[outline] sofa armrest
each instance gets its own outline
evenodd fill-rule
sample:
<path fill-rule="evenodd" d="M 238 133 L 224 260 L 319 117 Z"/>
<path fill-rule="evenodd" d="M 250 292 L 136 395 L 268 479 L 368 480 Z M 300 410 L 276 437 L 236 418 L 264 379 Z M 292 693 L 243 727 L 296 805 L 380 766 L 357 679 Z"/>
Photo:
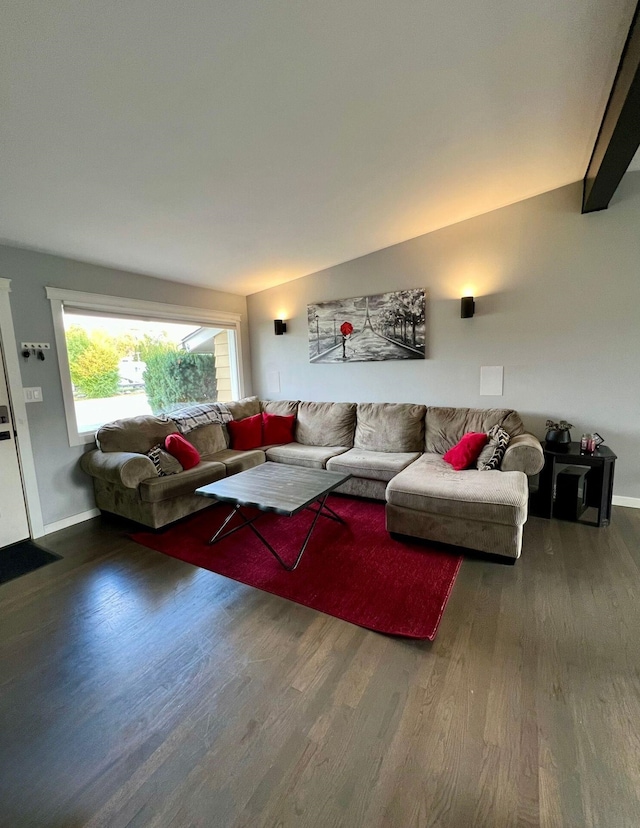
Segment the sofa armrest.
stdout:
<path fill-rule="evenodd" d="M 107 482 L 115 483 L 131 489 L 136 489 L 141 482 L 151 477 L 156 477 L 157 473 L 154 465 L 150 458 L 142 454 L 130 452 L 104 452 L 98 449 L 86 453 L 81 457 L 80 464 L 82 469 L 91 476 L 99 478 Z"/>
<path fill-rule="evenodd" d="M 526 433 L 512 438 L 507 448 L 500 467 L 502 471 L 522 471 L 528 476 L 532 476 L 540 472 L 544 465 L 544 453 L 540 442 L 533 434 Z"/>

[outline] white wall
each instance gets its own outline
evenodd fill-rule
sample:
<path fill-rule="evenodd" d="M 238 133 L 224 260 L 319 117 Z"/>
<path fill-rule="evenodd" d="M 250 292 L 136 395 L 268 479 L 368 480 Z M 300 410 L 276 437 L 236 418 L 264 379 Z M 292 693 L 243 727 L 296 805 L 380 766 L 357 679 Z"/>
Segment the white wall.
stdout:
<path fill-rule="evenodd" d="M 411 401 L 437 405 L 511 407 L 520 411 L 528 428 L 543 438 L 545 418 L 565 418 L 574 424 L 573 437 L 578 439 L 583 431 L 599 431 L 618 456 L 615 487 L 616 495 L 640 498 L 640 173 L 628 174 L 608 211 L 584 216 L 580 214 L 580 183 L 533 198 L 248 297 L 253 388 L 261 397 L 324 400 Z M 306 303 L 422 286 L 428 290 L 427 361 L 314 365 L 308 362 Z M 481 365 L 504 365 L 504 396 L 479 396 L 479 377 Z M 475 318 L 460 320 L 460 296 L 469 284 L 477 298 Z M 288 334 L 275 338 L 272 320 L 281 316 L 288 320 Z M 269 372 L 279 371 L 281 390 L 276 394 L 266 382 Z"/>
<path fill-rule="evenodd" d="M 89 447 L 69 447 L 60 379 L 55 347 L 51 309 L 44 290 L 48 286 L 239 313 L 242 317 L 245 390 L 250 394 L 251 386 L 246 300 L 241 296 L 179 284 L 142 275 L 93 265 L 46 254 L 0 245 L 0 276 L 12 280 L 10 297 L 16 337 L 16 349 L 21 341 L 50 342 L 52 347 L 45 362 L 20 359 L 23 386 L 40 386 L 43 390 L 43 403 L 28 404 L 27 409 L 44 523 L 50 524 L 95 508 L 91 479 L 79 469 L 78 459 Z"/>

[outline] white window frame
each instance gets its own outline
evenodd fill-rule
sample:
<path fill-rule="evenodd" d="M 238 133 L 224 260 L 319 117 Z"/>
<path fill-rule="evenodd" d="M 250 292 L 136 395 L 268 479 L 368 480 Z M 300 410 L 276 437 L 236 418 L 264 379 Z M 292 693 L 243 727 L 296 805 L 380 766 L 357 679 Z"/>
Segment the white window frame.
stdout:
<path fill-rule="evenodd" d="M 114 315 L 130 316 L 151 321 L 161 320 L 212 327 L 220 327 L 232 331 L 235 341 L 236 364 L 237 390 L 234 386 L 238 398 L 244 396 L 244 385 L 241 330 L 241 314 L 183 306 L 68 290 L 46 286 L 46 294 L 51 304 L 54 332 L 70 447 L 94 443 L 95 432 L 79 432 L 76 415 L 64 325 L 64 309 L 79 311 L 91 311 Z"/>

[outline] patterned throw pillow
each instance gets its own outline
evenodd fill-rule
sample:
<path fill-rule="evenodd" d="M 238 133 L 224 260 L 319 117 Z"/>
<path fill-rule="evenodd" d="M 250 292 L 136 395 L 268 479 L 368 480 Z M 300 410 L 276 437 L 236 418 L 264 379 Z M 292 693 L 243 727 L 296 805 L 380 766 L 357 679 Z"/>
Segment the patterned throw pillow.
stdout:
<path fill-rule="evenodd" d="M 183 467 L 176 458 L 163 449 L 162 445 L 158 444 L 151 449 L 147 454 L 154 464 L 158 476 L 169 476 L 183 471 Z"/>
<path fill-rule="evenodd" d="M 488 442 L 478 457 L 477 465 L 477 469 L 482 471 L 490 470 L 494 470 L 499 468 L 510 440 L 510 435 L 505 429 L 498 425 L 496 425 L 487 432 Z"/>

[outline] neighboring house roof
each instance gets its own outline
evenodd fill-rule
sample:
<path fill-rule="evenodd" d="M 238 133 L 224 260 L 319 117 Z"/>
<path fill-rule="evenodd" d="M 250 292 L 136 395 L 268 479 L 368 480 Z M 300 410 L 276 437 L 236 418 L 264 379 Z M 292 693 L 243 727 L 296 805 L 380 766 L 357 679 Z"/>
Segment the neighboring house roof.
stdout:
<path fill-rule="evenodd" d="M 203 328 L 202 327 L 182 339 L 181 343 L 185 349 L 191 352 L 196 352 L 201 351 L 206 352 L 210 352 L 213 347 L 213 338 L 219 333 L 221 329 Z"/>

